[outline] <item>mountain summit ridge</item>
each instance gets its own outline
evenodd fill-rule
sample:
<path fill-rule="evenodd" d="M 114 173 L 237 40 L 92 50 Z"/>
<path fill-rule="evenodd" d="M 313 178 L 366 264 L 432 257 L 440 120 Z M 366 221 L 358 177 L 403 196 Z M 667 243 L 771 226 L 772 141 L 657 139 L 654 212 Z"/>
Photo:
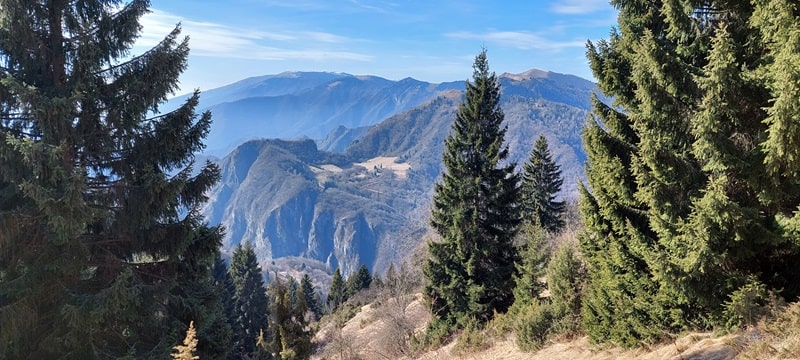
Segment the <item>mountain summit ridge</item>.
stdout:
<path fill-rule="evenodd" d="M 353 75 L 345 73 L 288 71 L 279 74 L 251 77 L 217 88 L 201 92 L 199 111 L 210 110 L 214 117 L 212 128 L 206 140 L 205 154 L 221 157 L 238 145 L 255 138 L 278 138 L 293 139 L 305 137 L 322 139 L 339 126 L 354 128 L 374 125 L 387 118 L 420 105 L 445 91 L 464 89 L 464 81 L 431 83 L 408 77 L 398 80 L 389 80 L 375 75 Z M 506 89 L 536 81 L 544 91 L 538 95 L 546 99 L 554 87 L 548 85 L 557 77 L 561 83 L 579 84 L 576 88 L 584 90 L 594 85 L 589 81 L 573 76 L 533 69 L 519 74 L 503 74 L 498 77 Z M 188 95 L 182 95 L 170 100 L 161 110 L 169 110 L 183 102 Z"/>

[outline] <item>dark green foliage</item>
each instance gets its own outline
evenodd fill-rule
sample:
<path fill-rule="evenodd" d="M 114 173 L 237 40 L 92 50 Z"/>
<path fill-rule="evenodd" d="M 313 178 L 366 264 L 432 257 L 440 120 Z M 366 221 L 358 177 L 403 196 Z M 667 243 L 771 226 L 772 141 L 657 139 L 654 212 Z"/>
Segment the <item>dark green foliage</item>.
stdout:
<path fill-rule="evenodd" d="M 340 270 L 337 268 L 333 275 L 331 284 L 328 292 L 327 299 L 328 309 L 332 312 L 342 303 L 347 300 L 347 292 L 346 285 L 342 277 Z"/>
<path fill-rule="evenodd" d="M 233 326 L 235 317 L 235 298 L 234 300 L 235 289 L 228 266 L 220 253 L 215 257 L 212 273 L 216 290 L 222 300 L 224 312 L 230 325 Z"/>
<path fill-rule="evenodd" d="M 573 248 L 568 245 L 562 245 L 556 252 L 547 267 L 547 283 L 550 294 L 550 299 L 555 320 L 554 332 L 562 333 L 575 334 L 579 332 L 581 322 L 582 294 L 586 278 L 585 272 L 582 262 L 577 257 Z"/>
<path fill-rule="evenodd" d="M 423 291 L 431 304 L 432 313 L 451 327 L 462 326 L 466 318 L 473 317 L 480 323 L 485 323 L 496 312 L 505 312 L 513 301 L 513 276 L 518 255 L 512 243 L 519 221 L 518 199 L 519 195 L 518 178 L 514 172 L 515 165 L 504 163 L 509 151 L 503 143 L 506 129 L 503 125 L 504 115 L 499 106 L 500 89 L 495 74 L 489 72 L 486 52 L 482 51 L 475 59 L 473 81 L 466 84 L 465 101 L 460 105 L 450 136 L 446 139 L 443 160 L 445 168 L 441 181 L 435 185 L 431 221 L 432 226 L 443 240 L 429 243 L 430 257 L 423 270 L 429 282 Z"/>
<path fill-rule="evenodd" d="M 233 331 L 234 344 L 232 352 L 235 356 L 244 357 L 256 353 L 256 342 L 260 333 L 268 328 L 267 313 L 268 307 L 262 272 L 258 264 L 253 247 L 248 242 L 243 245 L 239 243 L 233 252 L 229 269 L 234 288 L 234 299 L 235 305 Z"/>
<path fill-rule="evenodd" d="M 277 359 L 307 359 L 311 353 L 311 334 L 306 317 L 308 310 L 304 296 L 298 286 L 290 286 L 291 281 L 297 284 L 291 277 L 287 282 L 277 275 L 271 283 L 268 290 L 270 301 L 270 327 L 272 335 L 272 341 L 271 350 L 273 354 L 278 354 Z"/>
<path fill-rule="evenodd" d="M 452 325 L 439 318 L 434 317 L 431 320 L 424 333 L 420 338 L 415 340 L 415 346 L 416 346 L 422 349 L 430 349 L 437 348 L 446 343 L 450 340 L 453 333 Z"/>
<path fill-rule="evenodd" d="M 198 236 L 187 251 L 192 256 L 188 256 L 178 264 L 180 271 L 184 275 L 177 279 L 177 285 L 171 293 L 170 310 L 179 319 L 192 319 L 196 327 L 196 337 L 199 344 L 196 349 L 196 355 L 202 358 L 209 358 L 222 359 L 228 356 L 232 341 L 232 334 L 226 307 L 230 300 L 226 292 L 218 286 L 214 277 L 215 259 L 220 259 L 219 250 L 222 234 L 219 228 L 210 228 L 205 226 L 200 229 Z"/>
<path fill-rule="evenodd" d="M 556 252 L 548 263 L 545 271 L 544 264 L 547 260 L 542 254 L 542 248 L 530 255 L 535 260 L 520 270 L 523 275 L 533 273 L 539 274 L 536 280 L 546 272 L 547 284 L 550 296 L 546 298 L 538 297 L 544 285 L 537 282 L 527 287 L 521 286 L 530 283 L 518 281 L 515 295 L 526 294 L 522 289 L 533 288 L 537 291 L 536 296 L 529 295 L 517 298 L 510 312 L 518 346 L 525 351 L 531 351 L 539 349 L 547 339 L 554 335 L 574 335 L 580 333 L 582 300 L 582 293 L 586 278 L 583 266 L 570 245 L 562 245 Z M 532 244 L 536 246 L 536 238 L 544 239 L 544 229 L 539 229 L 538 234 L 530 238 Z M 533 268 L 531 264 L 539 264 Z M 531 252 L 530 247 L 525 253 Z"/>
<path fill-rule="evenodd" d="M 231 329 L 231 336 L 230 345 L 228 351 L 228 359 L 233 359 L 236 355 L 229 349 L 233 346 L 232 330 L 236 322 L 236 302 L 234 296 L 235 290 L 231 276 L 228 267 L 220 254 L 218 254 L 214 262 L 214 266 L 212 270 L 216 292 L 221 299 L 223 310 L 228 328 Z"/>
<path fill-rule="evenodd" d="M 517 341 L 517 346 L 524 351 L 534 351 L 539 349 L 548 338 L 552 332 L 554 326 L 555 318 L 554 310 L 552 304 L 546 300 L 542 300 L 536 299 L 531 303 L 520 309 L 514 321 L 514 330 Z"/>
<path fill-rule="evenodd" d="M 319 294 L 315 289 L 308 274 L 304 274 L 301 280 L 300 285 L 300 291 L 302 294 L 307 307 L 309 311 L 311 311 L 315 319 L 319 319 L 322 314 L 322 303 Z"/>
<path fill-rule="evenodd" d="M 215 229 L 205 228 L 198 214 L 207 190 L 220 178 L 216 167 L 207 163 L 197 173 L 192 170 L 193 153 L 201 150 L 211 122 L 210 113 L 195 114 L 199 94 L 192 94 L 181 107 L 170 113 L 148 118 L 177 87 L 179 74 L 187 67 L 188 39 L 180 39 L 178 27 L 154 48 L 139 55 L 129 51 L 140 31 L 139 18 L 148 11 L 149 1 L 135 0 L 123 5 L 116 1 L 3 1 L 0 10 L 0 218 L 0 358 L 66 358 L 85 359 L 129 356 L 139 358 L 168 358 L 171 346 L 180 342 L 191 319 L 196 322 L 198 334 L 215 341 L 204 350 L 214 354 L 224 343 L 224 333 L 209 328 L 217 316 L 209 279 L 209 268 L 220 242 Z"/>
<path fill-rule="evenodd" d="M 356 273 L 352 275 L 347 279 L 346 288 L 347 298 L 351 297 L 363 289 L 369 288 L 372 281 L 372 275 L 363 263 L 359 268 Z"/>
<path fill-rule="evenodd" d="M 564 214 L 566 210 L 566 203 L 562 201 L 555 201 L 556 195 L 560 192 L 563 181 L 560 168 L 552 159 L 546 138 L 542 134 L 537 140 L 528 160 L 523 166 L 521 185 L 521 207 L 523 220 L 544 228 L 548 231 L 555 233 L 562 229 L 565 225 Z"/>
<path fill-rule="evenodd" d="M 584 322 L 591 339 L 633 345 L 688 328 L 727 324 L 725 305 L 751 283 L 762 284 L 765 289 L 779 289 L 788 300 L 800 295 L 800 273 L 795 263 L 800 259 L 796 214 L 800 200 L 797 184 L 799 145 L 795 139 L 800 127 L 793 125 L 800 111 L 796 97 L 800 84 L 797 47 L 800 11 L 794 3 L 783 0 L 751 2 L 703 2 L 675 0 L 644 6 L 638 1 L 617 1 L 619 28 L 609 40 L 589 45 L 588 57 L 601 89 L 616 100 L 615 109 L 596 101 L 593 121 L 587 126 L 583 137 L 588 155 L 587 176 L 590 189 L 582 189 L 581 210 L 587 230 L 581 236 L 581 246 L 591 280 L 584 303 Z"/>
<path fill-rule="evenodd" d="M 478 352 L 489 347 L 490 345 L 487 341 L 488 336 L 485 333 L 483 324 L 479 323 L 475 318 L 468 318 L 465 322 L 462 330 L 459 334 L 451 351 L 452 354 L 465 354 Z"/>
<path fill-rule="evenodd" d="M 725 324 L 727 328 L 731 329 L 739 327 L 743 325 L 747 326 L 753 325 L 765 315 L 768 296 L 766 286 L 751 277 L 750 281 L 732 293 L 729 300 L 724 305 L 724 313 L 727 323 Z"/>
<path fill-rule="evenodd" d="M 547 287 L 543 280 L 548 260 L 549 254 L 546 244 L 546 232 L 543 228 L 529 224 L 524 224 L 521 234 L 524 240 L 523 249 L 520 255 L 520 261 L 517 265 L 517 272 L 514 276 L 515 285 L 514 290 L 514 304 L 512 309 L 520 309 L 531 304 L 539 299 L 543 290 Z"/>

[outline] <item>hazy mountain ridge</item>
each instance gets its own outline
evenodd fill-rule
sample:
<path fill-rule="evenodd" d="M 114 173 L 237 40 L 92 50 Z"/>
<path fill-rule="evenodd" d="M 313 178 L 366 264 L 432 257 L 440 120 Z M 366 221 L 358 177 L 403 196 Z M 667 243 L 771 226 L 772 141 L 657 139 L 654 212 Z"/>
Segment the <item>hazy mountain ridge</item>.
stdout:
<path fill-rule="evenodd" d="M 430 99 L 440 92 L 463 87 L 461 82 L 433 84 L 409 78 L 393 81 L 375 76 L 357 76 L 341 73 L 303 72 L 288 72 L 280 74 L 250 78 L 202 93 L 198 111 L 212 111 L 214 120 L 212 130 L 206 140 L 208 154 L 222 156 L 236 146 L 250 139 L 263 138 L 278 138 L 293 139 L 305 137 L 320 139 L 339 126 L 354 128 L 375 124 L 388 117 L 416 106 Z M 163 110 L 172 109 L 186 99 L 185 95 L 170 100 Z"/>
<path fill-rule="evenodd" d="M 433 185 L 440 174 L 443 144 L 463 96 L 463 91 L 450 90 L 441 92 L 420 105 L 395 115 L 377 124 L 350 130 L 339 124 L 321 144 L 332 150 L 345 149 L 339 153 L 320 150 L 313 140 L 254 140 L 241 145 L 219 162 L 223 179 L 214 189 L 204 211 L 211 224 L 221 223 L 226 226 L 225 248 L 230 249 L 240 241 L 252 241 L 263 264 L 274 258 L 300 256 L 324 262 L 332 269 L 338 266 L 348 275 L 362 263 L 380 271 L 414 250 L 424 239 Z M 548 137 L 554 158 L 561 165 L 565 179 L 565 195 L 571 197 L 578 181 L 582 178 L 582 166 L 585 156 L 581 150 L 580 129 L 588 115 L 592 87 L 584 79 L 561 90 L 550 76 L 527 76 L 523 74 L 501 77 L 502 103 L 508 128 L 506 140 L 511 152 L 510 160 L 520 164 L 526 160 L 536 138 L 541 133 Z M 407 166 L 411 168 L 401 173 L 396 168 Z M 350 94 L 365 94 L 363 90 L 353 90 Z M 419 82 L 406 81 L 421 86 Z"/>

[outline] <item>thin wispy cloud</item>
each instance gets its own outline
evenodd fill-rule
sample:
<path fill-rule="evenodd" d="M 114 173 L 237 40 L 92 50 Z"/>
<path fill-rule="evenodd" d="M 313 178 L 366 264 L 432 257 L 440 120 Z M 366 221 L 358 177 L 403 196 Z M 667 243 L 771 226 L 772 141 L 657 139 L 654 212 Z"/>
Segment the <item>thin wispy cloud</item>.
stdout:
<path fill-rule="evenodd" d="M 180 79 L 185 88 L 209 88 L 226 84 L 247 77 L 287 71 L 337 71 L 358 74 L 370 74 L 396 79 L 410 77 L 433 82 L 451 81 L 468 77 L 476 48 L 482 45 L 490 49 L 491 59 L 498 72 L 522 72 L 533 67 L 592 78 L 585 60 L 585 41 L 605 38 L 616 22 L 617 11 L 604 0 L 509 1 L 502 6 L 479 0 L 404 1 L 390 0 L 244 0 L 233 6 L 220 6 L 205 2 L 189 9 L 180 1 L 160 1 L 157 9 L 143 18 L 144 34 L 130 55 L 137 55 L 162 40 L 178 22 L 182 22 L 183 34 L 191 37 L 190 67 Z"/>
<path fill-rule="evenodd" d="M 562 41 L 556 41 L 548 39 L 536 33 L 516 31 L 492 31 L 484 33 L 464 32 L 457 32 L 445 34 L 447 37 L 459 39 L 481 40 L 487 43 L 493 44 L 525 50 L 548 50 L 552 51 L 566 49 L 564 48 L 584 47 L 586 43 L 582 40 Z"/>
<path fill-rule="evenodd" d="M 586 14 L 608 9 L 612 8 L 609 4 L 608 0 L 561 0 L 553 3 L 550 8 L 553 12 L 560 14 Z"/>
<path fill-rule="evenodd" d="M 339 49 L 324 49 L 331 44 L 341 44 L 356 40 L 327 32 L 297 31 L 268 32 L 257 30 L 237 28 L 216 23 L 185 20 L 178 16 L 157 10 L 141 18 L 143 33 L 136 45 L 147 47 L 155 45 L 180 22 L 182 26 L 182 34 L 189 36 L 193 55 L 238 59 L 269 60 L 315 60 L 319 61 L 334 60 L 370 61 L 374 58 L 370 55 Z"/>
<path fill-rule="evenodd" d="M 272 47 L 261 47 L 249 53 L 236 53 L 230 54 L 229 58 L 268 60 L 309 60 L 313 61 L 336 60 L 343 60 L 360 61 L 364 62 L 374 60 L 373 56 L 353 52 L 343 51 L 336 51 L 305 49 L 295 50 Z"/>
<path fill-rule="evenodd" d="M 398 5 L 390 2 L 382 2 L 354 0 L 349 0 L 350 3 L 357 8 L 368 11 L 372 12 L 383 13 L 389 13 Z"/>
<path fill-rule="evenodd" d="M 294 0 L 290 1 L 282 0 L 262 0 L 260 3 L 263 5 L 270 7 L 276 7 L 292 9 L 299 10 L 311 11 L 328 9 L 329 5 L 326 1 L 316 0 Z"/>
<path fill-rule="evenodd" d="M 282 0 L 261 0 L 260 4 L 270 8 L 279 8 L 290 9 L 298 11 L 316 11 L 331 12 L 362 13 L 367 12 L 385 14 L 392 14 L 394 10 L 401 5 L 393 2 L 369 0 L 365 1 L 361 0 L 334 1 L 326 0 L 294 0 L 290 1 Z"/>
<path fill-rule="evenodd" d="M 324 32 L 304 32 L 301 34 L 308 39 L 313 41 L 325 43 L 343 43 L 354 40 L 346 37 Z"/>

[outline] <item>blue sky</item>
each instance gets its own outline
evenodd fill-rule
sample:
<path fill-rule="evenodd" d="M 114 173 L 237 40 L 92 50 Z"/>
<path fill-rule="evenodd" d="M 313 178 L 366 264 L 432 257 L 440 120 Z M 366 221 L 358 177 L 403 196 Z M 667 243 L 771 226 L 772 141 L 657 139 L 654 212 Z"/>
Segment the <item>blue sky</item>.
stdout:
<path fill-rule="evenodd" d="M 585 42 L 607 37 L 616 20 L 616 12 L 607 0 L 502 1 L 444 0 L 301 0 L 163 1 L 153 0 L 151 13 L 142 18 L 143 34 L 133 51 L 138 54 L 164 37 L 178 22 L 182 22 L 183 34 L 190 36 L 191 53 L 188 68 L 181 79 L 182 93 L 197 88 L 206 90 L 228 84 L 247 77 L 293 71 L 320 71 L 343 72 L 358 75 L 375 75 L 394 80 L 410 77 L 429 82 L 438 82 L 468 79 L 472 75 L 471 62 L 483 46 L 487 49 L 491 69 L 499 74 L 504 72 L 519 73 L 533 68 L 577 75 L 592 80 L 585 56 Z"/>

